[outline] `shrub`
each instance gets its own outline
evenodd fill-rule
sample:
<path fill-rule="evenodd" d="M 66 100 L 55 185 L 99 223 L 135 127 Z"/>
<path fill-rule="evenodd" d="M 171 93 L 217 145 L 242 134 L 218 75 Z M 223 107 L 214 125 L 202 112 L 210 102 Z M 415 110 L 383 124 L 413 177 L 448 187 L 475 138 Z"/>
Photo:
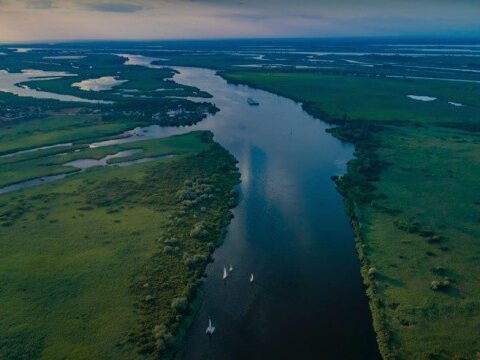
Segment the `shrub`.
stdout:
<path fill-rule="evenodd" d="M 194 228 L 190 231 L 190 236 L 196 238 L 203 239 L 208 237 L 209 235 L 206 224 L 202 222 L 195 224 Z"/>
<path fill-rule="evenodd" d="M 192 270 L 201 265 L 207 262 L 208 258 L 207 256 L 199 254 L 196 254 L 191 257 L 186 257 L 184 261 L 184 263 L 188 268 Z"/>
<path fill-rule="evenodd" d="M 434 291 L 443 291 L 447 290 L 450 286 L 451 284 L 450 280 L 446 277 L 442 280 L 432 280 L 430 288 Z"/>
<path fill-rule="evenodd" d="M 442 266 L 435 266 L 432 270 L 433 273 L 438 275 L 443 276 L 446 274 L 446 269 Z"/>
<path fill-rule="evenodd" d="M 168 245 L 164 247 L 163 252 L 165 254 L 170 254 L 174 253 L 174 247 Z"/>
<path fill-rule="evenodd" d="M 172 309 L 174 309 L 177 313 L 182 314 L 186 312 L 188 308 L 188 302 L 187 298 L 183 297 L 173 298 L 171 305 Z"/>
<path fill-rule="evenodd" d="M 377 269 L 374 267 L 370 267 L 372 268 L 369 268 L 368 272 L 368 276 L 371 278 L 373 278 L 377 273 Z"/>
<path fill-rule="evenodd" d="M 441 242 L 442 238 L 442 237 L 438 235 L 434 235 L 430 237 L 427 240 L 427 242 L 432 243 L 437 243 Z"/>

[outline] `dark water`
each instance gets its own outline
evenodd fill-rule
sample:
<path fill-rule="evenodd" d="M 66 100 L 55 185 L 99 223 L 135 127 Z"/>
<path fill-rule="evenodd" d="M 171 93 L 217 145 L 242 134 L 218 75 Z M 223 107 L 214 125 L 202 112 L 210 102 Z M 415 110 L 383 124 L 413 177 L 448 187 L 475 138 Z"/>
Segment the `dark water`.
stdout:
<path fill-rule="evenodd" d="M 203 304 L 187 336 L 183 351 L 178 355 L 180 359 L 379 359 L 366 297 L 359 272 L 360 265 L 355 252 L 353 234 L 343 207 L 343 202 L 330 179 L 332 175 L 344 173 L 346 162 L 352 157 L 353 147 L 342 143 L 325 132 L 326 125 L 305 113 L 299 104 L 284 98 L 246 87 L 229 85 L 210 70 L 198 69 L 181 69 L 181 74 L 174 77 L 177 82 L 195 86 L 212 94 L 213 100 L 222 111 L 193 128 L 213 130 L 216 139 L 237 158 L 242 176 L 240 205 L 234 211 L 235 217 L 230 226 L 225 243 L 215 254 L 215 262 L 208 267 L 204 288 L 205 295 Z M 146 132 L 151 136 L 184 130 L 151 128 Z M 210 317 L 217 330 L 210 340 L 205 333 Z M 222 279 L 223 267 L 231 265 L 235 267 L 225 283 Z M 250 106 L 246 103 L 249 96 L 258 101 L 260 106 Z M 249 282 L 250 273 L 254 273 L 256 281 L 252 286 Z"/>

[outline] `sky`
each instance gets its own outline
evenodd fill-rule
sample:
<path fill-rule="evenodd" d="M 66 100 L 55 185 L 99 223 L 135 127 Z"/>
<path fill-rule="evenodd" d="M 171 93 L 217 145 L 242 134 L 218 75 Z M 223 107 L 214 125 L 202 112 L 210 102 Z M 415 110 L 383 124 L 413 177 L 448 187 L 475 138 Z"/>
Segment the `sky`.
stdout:
<path fill-rule="evenodd" d="M 177 39 L 218 38 L 293 37 L 418 36 L 427 37 L 480 37 L 480 0 L 129 0 L 107 0 L 103 1 L 81 0 L 0 0 L 0 42 L 30 42 L 64 40 L 109 39 Z"/>

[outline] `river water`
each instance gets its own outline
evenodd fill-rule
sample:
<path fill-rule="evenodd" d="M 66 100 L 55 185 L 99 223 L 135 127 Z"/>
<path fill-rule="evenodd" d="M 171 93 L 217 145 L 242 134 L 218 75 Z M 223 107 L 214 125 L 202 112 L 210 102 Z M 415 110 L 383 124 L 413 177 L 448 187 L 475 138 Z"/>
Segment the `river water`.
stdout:
<path fill-rule="evenodd" d="M 179 68 L 180 73 L 174 77 L 176 82 L 197 87 L 210 93 L 220 112 L 193 127 L 181 129 L 148 128 L 137 137 L 158 136 L 195 129 L 207 129 L 213 132 L 216 140 L 238 159 L 242 178 L 240 187 L 241 201 L 234 214 L 224 245 L 215 252 L 215 260 L 208 268 L 205 282 L 203 303 L 195 320 L 187 335 L 184 348 L 178 355 L 178 359 L 375 359 L 379 358 L 366 297 L 360 274 L 360 265 L 355 252 L 353 233 L 343 207 L 343 201 L 329 177 L 345 173 L 347 161 L 352 158 L 353 146 L 339 141 L 326 132 L 327 125 L 304 112 L 300 104 L 278 96 L 244 86 L 230 85 L 211 70 L 186 68 Z M 210 317 L 217 329 L 211 339 L 204 334 Z M 234 269 L 226 281 L 222 280 L 223 267 L 232 265 Z M 246 100 L 250 97 L 259 102 L 260 106 L 249 106 Z M 255 284 L 249 284 L 250 272 L 255 274 Z"/>

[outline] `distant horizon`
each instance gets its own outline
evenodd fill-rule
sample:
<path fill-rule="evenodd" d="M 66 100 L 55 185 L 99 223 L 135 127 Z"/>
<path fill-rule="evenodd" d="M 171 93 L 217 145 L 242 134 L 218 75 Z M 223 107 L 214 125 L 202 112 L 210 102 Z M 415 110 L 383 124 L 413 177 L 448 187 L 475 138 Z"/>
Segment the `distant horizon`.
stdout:
<path fill-rule="evenodd" d="M 332 38 L 395 37 L 480 38 L 480 2 L 476 0 L 401 0 L 364 0 L 360 2 L 353 0 L 297 0 L 294 5 L 288 0 L 105 0 L 0 0 L 0 43 L 34 43 L 100 40 L 140 41 L 145 40 L 200 40 L 282 38 Z"/>
<path fill-rule="evenodd" d="M 135 39 L 129 38 L 107 38 L 103 39 L 99 38 L 71 39 L 59 40 L 49 39 L 33 41 L 0 42 L 0 46 L 27 45 L 36 45 L 41 44 L 53 46 L 61 44 L 104 43 L 158 43 L 181 42 L 213 42 L 250 41 L 300 41 L 351 42 L 375 43 L 382 42 L 396 42 L 407 41 L 413 45 L 420 45 L 424 42 L 434 44 L 443 45 L 480 44 L 480 35 L 462 36 L 424 36 L 420 35 L 396 36 L 390 36 L 314 36 L 292 37 L 283 36 L 273 37 L 260 37 L 198 38 L 139 38 Z"/>

